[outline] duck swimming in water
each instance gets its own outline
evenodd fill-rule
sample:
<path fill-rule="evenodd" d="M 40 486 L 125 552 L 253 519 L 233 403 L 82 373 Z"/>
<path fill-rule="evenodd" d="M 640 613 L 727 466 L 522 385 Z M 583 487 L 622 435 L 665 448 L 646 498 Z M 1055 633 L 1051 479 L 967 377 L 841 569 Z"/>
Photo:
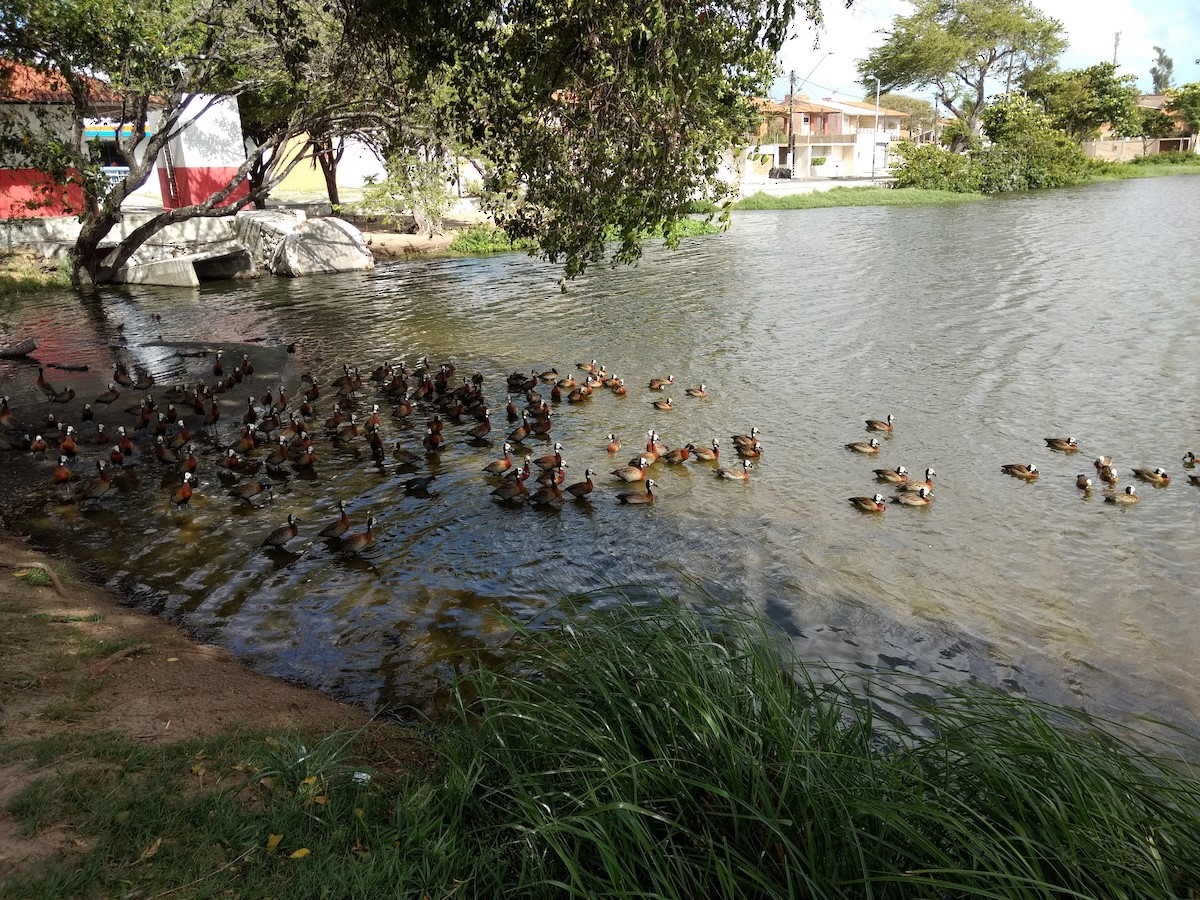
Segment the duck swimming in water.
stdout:
<path fill-rule="evenodd" d="M 1035 480 L 1039 477 L 1040 473 L 1036 465 L 1032 464 L 1006 464 L 1001 467 L 1001 471 L 1009 475 L 1029 481 Z"/>
<path fill-rule="evenodd" d="M 886 507 L 886 503 L 884 497 L 877 493 L 872 497 L 859 496 L 849 498 L 849 502 L 857 508 L 865 512 L 878 513 L 883 512 Z"/>

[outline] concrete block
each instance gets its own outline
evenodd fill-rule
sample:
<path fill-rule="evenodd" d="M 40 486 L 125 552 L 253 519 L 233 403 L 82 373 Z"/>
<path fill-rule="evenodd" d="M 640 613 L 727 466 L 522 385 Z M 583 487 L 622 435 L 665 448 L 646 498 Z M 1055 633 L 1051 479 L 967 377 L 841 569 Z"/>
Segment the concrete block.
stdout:
<path fill-rule="evenodd" d="M 374 259 L 361 232 L 355 227 L 339 219 L 325 218 L 306 221 L 292 233 L 285 236 L 278 246 L 269 264 L 270 271 L 278 275 L 298 276 L 362 270 L 374 268 Z"/>

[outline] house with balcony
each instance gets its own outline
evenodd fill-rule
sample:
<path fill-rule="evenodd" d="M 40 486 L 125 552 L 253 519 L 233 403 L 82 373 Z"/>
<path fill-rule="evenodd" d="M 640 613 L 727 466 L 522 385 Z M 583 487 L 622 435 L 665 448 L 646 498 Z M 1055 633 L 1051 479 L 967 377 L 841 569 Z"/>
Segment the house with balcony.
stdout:
<path fill-rule="evenodd" d="M 768 177 L 771 170 L 791 170 L 791 177 L 835 177 L 860 178 L 887 174 L 890 144 L 907 134 L 908 114 L 869 103 L 827 97 L 817 101 L 805 95 L 795 95 L 778 102 L 767 100 L 759 101 L 762 117 L 756 132 L 750 139 L 757 142 L 757 159 L 748 174 Z"/>

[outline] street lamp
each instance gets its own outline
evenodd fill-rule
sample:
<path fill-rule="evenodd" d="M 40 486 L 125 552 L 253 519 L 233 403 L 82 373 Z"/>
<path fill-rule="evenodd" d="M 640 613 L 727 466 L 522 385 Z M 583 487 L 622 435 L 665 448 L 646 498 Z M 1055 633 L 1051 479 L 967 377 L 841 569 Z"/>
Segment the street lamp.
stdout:
<path fill-rule="evenodd" d="M 872 158 L 871 181 L 875 182 L 876 160 L 876 155 L 878 143 L 879 116 L 880 112 L 879 102 L 880 81 L 877 75 L 871 76 L 876 82 L 875 115 L 874 129 L 872 140 Z"/>

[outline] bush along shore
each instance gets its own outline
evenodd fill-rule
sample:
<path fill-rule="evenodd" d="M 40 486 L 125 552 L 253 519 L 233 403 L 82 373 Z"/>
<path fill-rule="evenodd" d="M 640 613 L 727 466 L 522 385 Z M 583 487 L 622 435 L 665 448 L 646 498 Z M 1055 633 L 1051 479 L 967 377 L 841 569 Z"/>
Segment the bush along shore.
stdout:
<path fill-rule="evenodd" d="M 13 897 L 161 896 L 634 897 L 1200 897 L 1200 788 L 1182 744 L 1167 746 L 1074 713 L 980 687 L 966 690 L 805 668 L 772 629 L 731 613 L 696 613 L 665 603 L 568 613 L 535 629 L 514 625 L 513 639 L 454 684 L 445 717 L 419 729 L 426 753 L 411 753 L 400 766 L 387 741 L 364 740 L 365 729 L 299 734 L 231 729 L 162 746 L 109 730 L 72 729 L 0 745 L 0 767 L 25 786 L 7 796 L 7 809 L 28 835 L 55 829 L 70 835 L 68 853 L 10 872 L 3 893 Z"/>

